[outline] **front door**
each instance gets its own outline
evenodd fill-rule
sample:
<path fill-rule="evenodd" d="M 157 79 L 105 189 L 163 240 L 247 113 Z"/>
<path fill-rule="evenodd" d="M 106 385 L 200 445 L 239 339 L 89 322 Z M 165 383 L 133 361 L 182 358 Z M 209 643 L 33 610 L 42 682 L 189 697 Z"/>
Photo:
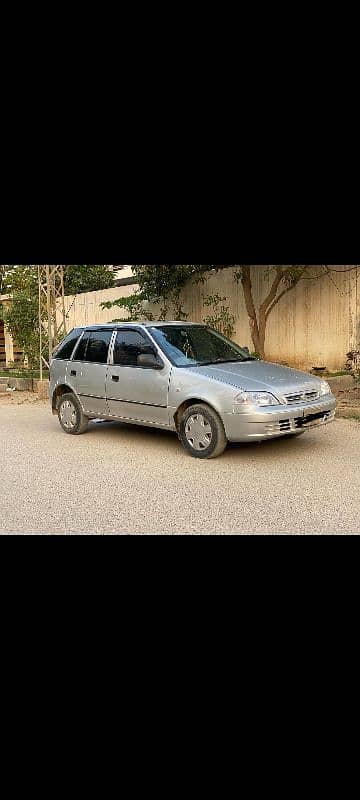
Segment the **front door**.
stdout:
<path fill-rule="evenodd" d="M 102 416 L 107 414 L 107 406 L 105 394 L 106 390 L 106 379 L 108 367 L 108 359 L 109 347 L 113 332 L 112 330 L 99 330 L 93 331 L 86 331 L 77 348 L 73 360 L 68 363 L 68 382 L 75 390 L 83 407 L 85 414 Z"/>
<path fill-rule="evenodd" d="M 144 352 L 144 348 L 155 351 L 155 347 L 145 333 L 139 330 L 125 328 L 118 331 L 113 350 L 113 364 L 110 364 L 106 383 L 106 392 L 109 414 L 114 417 L 169 426 L 168 405 L 168 390 L 171 367 L 165 363 L 163 369 L 159 370 L 138 366 L 137 362 L 139 354 Z"/>

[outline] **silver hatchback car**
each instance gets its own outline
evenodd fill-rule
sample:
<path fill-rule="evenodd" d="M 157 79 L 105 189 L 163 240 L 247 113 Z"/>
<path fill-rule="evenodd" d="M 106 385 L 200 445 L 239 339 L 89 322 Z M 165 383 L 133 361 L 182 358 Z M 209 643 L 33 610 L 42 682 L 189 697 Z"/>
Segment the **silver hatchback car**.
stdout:
<path fill-rule="evenodd" d="M 64 433 L 75 435 L 83 433 L 91 419 L 115 420 L 174 431 L 189 454 L 197 458 L 214 458 L 223 453 L 228 442 L 262 441 L 278 437 L 301 435 L 310 429 L 334 421 L 336 402 L 327 383 L 312 375 L 254 359 L 248 352 L 205 325 L 182 322 L 163 322 L 142 324 L 114 324 L 74 329 L 63 341 L 54 353 L 50 373 L 50 396 L 53 414 L 57 414 Z"/>

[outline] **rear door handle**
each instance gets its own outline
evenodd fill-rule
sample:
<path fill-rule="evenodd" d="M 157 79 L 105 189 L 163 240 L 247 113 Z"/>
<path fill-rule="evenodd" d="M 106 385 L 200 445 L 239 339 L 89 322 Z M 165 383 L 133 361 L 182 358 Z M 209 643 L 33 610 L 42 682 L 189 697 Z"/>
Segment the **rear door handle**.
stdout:
<path fill-rule="evenodd" d="M 76 376 L 77 374 L 76 370 L 72 370 L 71 372 L 71 376 Z"/>
<path fill-rule="evenodd" d="M 117 382 L 119 382 L 119 376 L 113 375 L 112 376 L 112 381 Z"/>

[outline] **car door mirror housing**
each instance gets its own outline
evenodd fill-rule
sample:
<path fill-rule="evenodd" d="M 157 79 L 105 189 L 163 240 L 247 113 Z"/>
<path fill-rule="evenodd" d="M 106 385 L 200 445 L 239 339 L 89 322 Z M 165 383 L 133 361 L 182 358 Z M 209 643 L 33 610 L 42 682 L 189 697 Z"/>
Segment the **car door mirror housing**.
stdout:
<path fill-rule="evenodd" d="M 143 353 L 138 356 L 137 361 L 137 365 L 141 367 L 145 367 L 151 369 L 161 370 L 164 366 L 159 357 L 158 357 L 153 353 Z"/>

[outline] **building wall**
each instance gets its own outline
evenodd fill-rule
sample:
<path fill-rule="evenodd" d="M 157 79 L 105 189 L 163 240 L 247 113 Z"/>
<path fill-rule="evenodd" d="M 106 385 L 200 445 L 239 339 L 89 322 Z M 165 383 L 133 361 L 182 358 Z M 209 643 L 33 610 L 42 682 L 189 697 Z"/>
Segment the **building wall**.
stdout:
<path fill-rule="evenodd" d="M 337 273 L 331 277 L 301 281 L 296 288 L 285 296 L 269 318 L 266 347 L 266 352 L 268 360 L 283 361 L 301 368 L 310 369 L 314 366 L 324 366 L 333 370 L 343 367 L 348 351 L 360 348 L 360 267 L 357 271 Z M 210 310 L 202 308 L 202 295 L 218 293 L 228 297 L 228 304 L 236 319 L 235 340 L 240 344 L 253 348 L 241 285 L 234 282 L 234 270 L 230 269 L 211 276 L 205 285 L 189 286 L 185 292 L 183 305 L 192 321 L 202 321 Z M 114 309 L 102 311 L 99 306 L 102 301 L 130 295 L 135 287 L 129 286 L 76 296 L 65 299 L 69 313 L 68 328 L 111 321 L 123 315 L 121 310 Z M 257 266 L 252 269 L 255 300 L 258 306 L 270 286 L 271 276 L 265 267 Z M 314 267 L 314 276 L 320 272 Z"/>
<path fill-rule="evenodd" d="M 127 280 L 133 278 L 133 271 L 131 265 L 109 265 L 109 268 L 113 270 L 115 280 L 120 281 Z"/>

